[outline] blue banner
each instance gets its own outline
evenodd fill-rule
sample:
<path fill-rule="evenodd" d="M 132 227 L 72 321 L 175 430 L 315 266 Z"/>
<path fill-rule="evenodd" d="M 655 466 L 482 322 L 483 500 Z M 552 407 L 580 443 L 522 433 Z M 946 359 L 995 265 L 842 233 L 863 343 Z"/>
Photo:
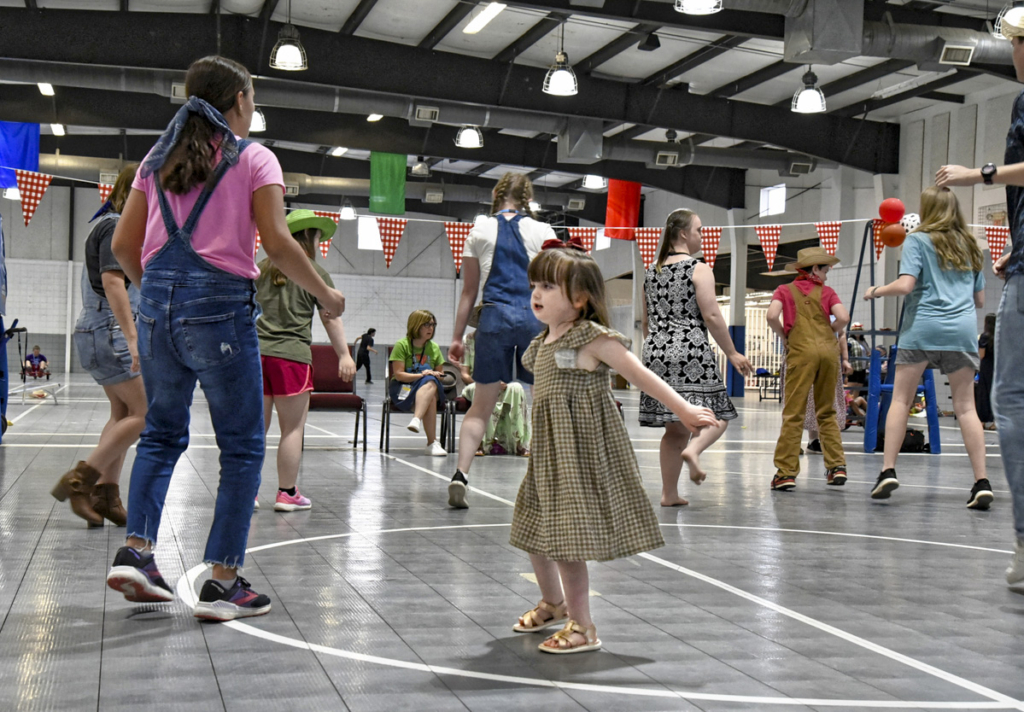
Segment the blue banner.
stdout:
<path fill-rule="evenodd" d="M 39 171 L 40 124 L 6 122 L 0 121 L 0 180 L 0 189 L 17 187 L 16 177 L 13 169 L 20 169 L 34 171 Z"/>

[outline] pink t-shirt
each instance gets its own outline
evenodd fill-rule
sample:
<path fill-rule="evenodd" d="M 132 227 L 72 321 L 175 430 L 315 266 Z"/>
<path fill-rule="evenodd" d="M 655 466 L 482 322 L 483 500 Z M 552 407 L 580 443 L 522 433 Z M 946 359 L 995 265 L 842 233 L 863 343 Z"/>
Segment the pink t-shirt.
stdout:
<path fill-rule="evenodd" d="M 772 300 L 781 302 L 783 306 L 783 320 L 784 332 L 788 335 L 793 326 L 796 316 L 796 305 L 788 284 L 779 286 L 773 294 Z M 821 304 L 826 320 L 831 316 L 833 306 L 841 304 L 841 300 L 832 288 L 822 285 Z M 799 276 L 793 283 L 802 294 L 806 295 L 810 293 L 816 285 L 812 280 Z"/>
<path fill-rule="evenodd" d="M 260 273 L 254 262 L 256 228 L 252 205 L 252 193 L 265 185 L 280 185 L 284 191 L 283 173 L 276 156 L 262 144 L 252 143 L 242 153 L 237 164 L 228 169 L 213 193 L 193 232 L 190 246 L 204 259 L 212 265 L 227 272 L 251 279 L 257 278 Z M 143 179 L 138 173 L 132 187 L 145 193 L 148 205 L 147 229 L 142 254 L 143 268 L 152 256 L 166 244 L 168 237 L 160 209 L 157 188 L 158 171 Z M 198 186 L 183 196 L 164 191 L 178 227 L 186 221 L 202 190 L 202 186 Z M 214 164 L 221 159 L 218 150 Z"/>

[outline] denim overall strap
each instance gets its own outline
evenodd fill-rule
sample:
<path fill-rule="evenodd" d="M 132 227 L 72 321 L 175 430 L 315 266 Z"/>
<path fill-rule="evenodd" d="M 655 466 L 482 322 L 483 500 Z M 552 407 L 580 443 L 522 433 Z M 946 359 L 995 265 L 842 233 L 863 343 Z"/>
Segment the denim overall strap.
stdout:
<path fill-rule="evenodd" d="M 522 215 L 518 214 L 507 220 L 501 216 L 497 217 L 498 226 L 496 243 L 490 271 L 482 296 L 485 304 L 529 305 L 531 293 L 527 272 L 530 259 L 525 248 L 519 225 Z"/>

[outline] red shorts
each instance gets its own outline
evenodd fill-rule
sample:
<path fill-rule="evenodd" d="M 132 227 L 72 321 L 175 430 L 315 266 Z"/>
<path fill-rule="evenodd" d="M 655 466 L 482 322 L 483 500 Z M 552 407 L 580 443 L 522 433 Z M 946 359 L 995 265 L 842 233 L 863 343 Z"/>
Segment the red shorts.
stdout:
<path fill-rule="evenodd" d="M 263 396 L 294 396 L 313 390 L 312 369 L 310 365 L 276 357 L 268 356 L 261 356 L 261 360 L 263 376 Z"/>

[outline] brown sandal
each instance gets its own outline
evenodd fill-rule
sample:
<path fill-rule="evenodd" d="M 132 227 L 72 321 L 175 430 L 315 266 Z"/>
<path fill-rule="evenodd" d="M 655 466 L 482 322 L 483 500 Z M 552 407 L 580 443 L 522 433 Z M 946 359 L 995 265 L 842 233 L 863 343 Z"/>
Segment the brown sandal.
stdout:
<path fill-rule="evenodd" d="M 540 631 L 556 625 L 561 625 L 568 621 L 567 608 L 564 601 L 558 604 L 551 604 L 541 599 L 536 607 L 520 616 L 517 624 L 513 626 L 513 631 L 528 633 Z M 541 618 L 541 612 L 549 613 L 551 617 L 547 619 Z"/>
<path fill-rule="evenodd" d="M 537 647 L 543 652 L 554 654 L 571 654 L 598 650 L 602 647 L 602 643 L 596 634 L 596 626 L 584 627 L 570 619 L 561 630 L 548 638 Z M 575 633 L 583 636 L 585 642 L 573 644 L 571 636 Z"/>

